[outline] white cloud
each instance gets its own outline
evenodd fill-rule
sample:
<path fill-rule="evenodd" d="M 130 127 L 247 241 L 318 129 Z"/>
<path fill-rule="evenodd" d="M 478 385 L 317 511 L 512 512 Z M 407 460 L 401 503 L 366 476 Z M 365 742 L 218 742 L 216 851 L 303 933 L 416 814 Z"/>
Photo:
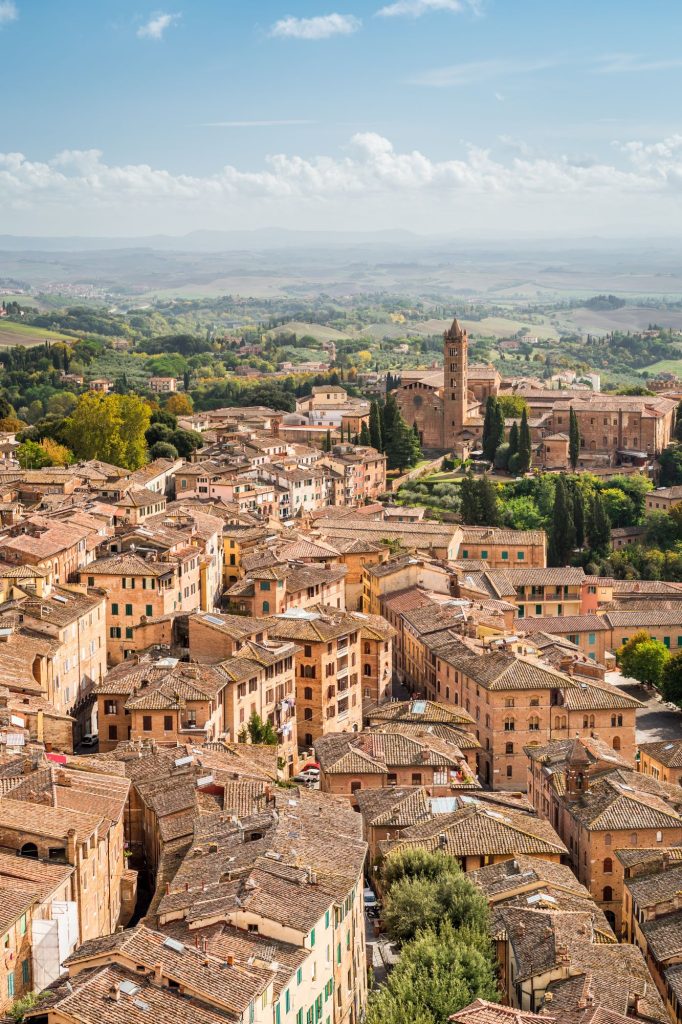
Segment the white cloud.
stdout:
<path fill-rule="evenodd" d="M 654 72 L 674 69 L 682 67 L 682 58 L 648 58 L 629 53 L 618 53 L 604 55 L 596 59 L 595 72 L 603 74 Z"/>
<path fill-rule="evenodd" d="M 304 119 L 276 119 L 272 120 L 242 120 L 215 122 L 203 123 L 200 127 L 235 128 L 268 127 L 293 126 L 309 126 L 317 123 L 316 121 Z"/>
<path fill-rule="evenodd" d="M 376 12 L 378 16 L 388 17 L 405 16 L 417 18 L 434 11 L 445 11 L 455 13 L 461 13 L 466 10 L 476 13 L 480 13 L 480 5 L 479 0 L 393 0 L 395 1 L 381 8 Z"/>
<path fill-rule="evenodd" d="M 137 36 L 141 38 L 146 38 L 156 40 L 162 39 L 164 34 L 169 27 L 178 22 L 181 14 L 158 12 L 151 16 L 149 20 L 137 29 Z"/>
<path fill-rule="evenodd" d="M 573 161 L 564 156 L 532 155 L 519 140 L 507 140 L 502 157 L 475 146 L 461 146 L 452 159 L 436 160 L 417 150 L 398 152 L 387 138 L 371 132 L 353 135 L 345 155 L 306 157 L 279 153 L 268 157 L 262 166 L 246 171 L 229 164 L 208 175 L 179 174 L 145 164 L 109 165 L 98 150 L 60 152 L 51 161 L 33 161 L 19 153 L 0 154 L 0 198 L 4 231 L 44 232 L 46 224 L 60 231 L 132 231 L 157 230 L 170 222 L 177 227 L 220 226 L 267 226 L 285 221 L 300 227 L 340 222 L 341 226 L 365 228 L 384 217 L 387 224 L 422 230 L 444 230 L 446 224 L 468 221 L 476 228 L 516 221 L 522 230 L 551 230 L 562 224 L 571 231 L 579 221 L 590 227 L 602 223 L 608 209 L 617 228 L 632 224 L 634 210 L 649 232 L 679 230 L 682 223 L 682 134 L 652 144 L 636 141 L 614 144 L 611 161 Z"/>
<path fill-rule="evenodd" d="M 361 20 L 354 16 L 335 13 L 326 15 L 316 16 L 309 18 L 300 18 L 289 16 L 275 22 L 270 31 L 270 36 L 285 38 L 293 38 L 305 40 L 317 40 L 326 39 L 336 35 L 348 35 L 353 33 L 361 27 Z"/>
<path fill-rule="evenodd" d="M 0 0 L 0 26 L 15 20 L 18 18 L 18 10 L 16 4 L 11 0 Z"/>
<path fill-rule="evenodd" d="M 412 76 L 409 80 L 411 84 L 441 88 L 457 86 L 505 77 L 521 75 L 558 67 L 560 61 L 550 57 L 524 60 L 518 58 L 512 59 L 496 58 L 472 62 L 464 62 L 444 67 L 429 69 Z"/>

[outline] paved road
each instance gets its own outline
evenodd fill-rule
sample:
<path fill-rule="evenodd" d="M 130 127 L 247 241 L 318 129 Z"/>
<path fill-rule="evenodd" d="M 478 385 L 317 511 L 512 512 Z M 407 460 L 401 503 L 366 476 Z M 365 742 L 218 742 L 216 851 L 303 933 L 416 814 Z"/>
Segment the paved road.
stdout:
<path fill-rule="evenodd" d="M 645 689 L 636 680 L 622 677 L 619 672 L 607 673 L 607 680 L 617 686 L 629 695 L 641 701 L 645 706 L 637 711 L 636 720 L 637 739 L 639 743 L 682 739 L 682 713 L 678 710 L 674 710 L 668 707 L 654 696 L 652 691 Z"/>

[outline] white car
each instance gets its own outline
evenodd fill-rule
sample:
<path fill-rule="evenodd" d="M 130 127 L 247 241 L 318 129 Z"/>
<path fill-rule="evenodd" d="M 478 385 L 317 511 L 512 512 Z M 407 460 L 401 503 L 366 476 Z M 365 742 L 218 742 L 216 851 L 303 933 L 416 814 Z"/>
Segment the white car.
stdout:
<path fill-rule="evenodd" d="M 378 907 L 378 902 L 375 893 L 369 886 L 363 889 L 363 896 L 364 908 L 366 912 L 376 911 Z"/>
<path fill-rule="evenodd" d="M 320 774 L 320 769 L 310 767 L 304 770 L 294 777 L 294 781 L 298 781 L 308 783 L 315 783 L 319 782 Z"/>

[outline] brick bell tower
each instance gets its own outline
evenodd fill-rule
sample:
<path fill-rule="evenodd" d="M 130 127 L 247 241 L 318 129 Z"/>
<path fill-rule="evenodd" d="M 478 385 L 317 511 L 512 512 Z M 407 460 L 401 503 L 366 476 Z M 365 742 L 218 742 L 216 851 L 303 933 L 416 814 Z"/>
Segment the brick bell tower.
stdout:
<path fill-rule="evenodd" d="M 444 409 L 444 424 L 443 439 L 446 447 L 453 447 L 467 422 L 468 339 L 467 334 L 455 318 L 449 330 L 444 333 L 444 389 L 443 393 Z"/>

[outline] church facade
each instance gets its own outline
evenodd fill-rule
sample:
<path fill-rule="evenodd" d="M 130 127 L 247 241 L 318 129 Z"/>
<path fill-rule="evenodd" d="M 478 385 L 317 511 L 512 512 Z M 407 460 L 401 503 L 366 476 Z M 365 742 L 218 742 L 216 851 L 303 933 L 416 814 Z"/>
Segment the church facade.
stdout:
<path fill-rule="evenodd" d="M 621 396 L 583 390 L 554 390 L 527 387 L 522 380 L 504 382 L 494 365 L 469 365 L 467 333 L 456 318 L 444 335 L 444 370 L 404 372 L 395 398 L 408 425 L 416 423 L 423 448 L 466 455 L 477 448 L 481 442 L 486 400 L 489 396 L 520 395 L 528 405 L 534 464 L 549 469 L 566 469 L 568 459 L 568 427 L 571 407 L 576 412 L 581 440 L 579 468 L 592 469 L 626 463 L 642 463 L 659 454 L 671 440 L 677 402 L 663 395 L 649 396 Z"/>

